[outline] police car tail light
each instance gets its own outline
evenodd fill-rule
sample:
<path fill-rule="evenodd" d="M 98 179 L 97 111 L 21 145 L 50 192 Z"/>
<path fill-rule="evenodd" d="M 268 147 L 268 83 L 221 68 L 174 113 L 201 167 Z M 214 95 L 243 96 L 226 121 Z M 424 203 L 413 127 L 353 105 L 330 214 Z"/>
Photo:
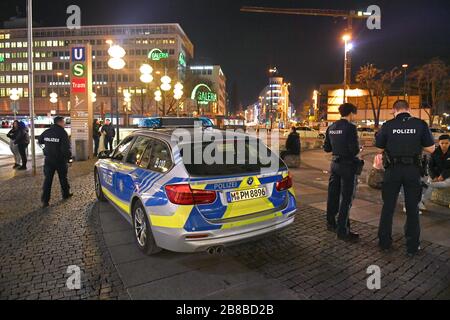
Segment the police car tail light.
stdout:
<path fill-rule="evenodd" d="M 292 183 L 293 184 L 291 175 L 289 174 L 288 176 L 284 178 L 280 181 L 276 183 L 276 187 L 277 191 L 283 191 L 288 189 L 292 187 Z"/>
<path fill-rule="evenodd" d="M 186 184 L 178 184 L 176 185 L 167 185 L 165 188 L 169 201 L 175 204 L 184 205 L 204 204 L 213 203 L 216 199 L 216 192 L 207 190 L 194 190 L 190 188 L 190 185 Z"/>

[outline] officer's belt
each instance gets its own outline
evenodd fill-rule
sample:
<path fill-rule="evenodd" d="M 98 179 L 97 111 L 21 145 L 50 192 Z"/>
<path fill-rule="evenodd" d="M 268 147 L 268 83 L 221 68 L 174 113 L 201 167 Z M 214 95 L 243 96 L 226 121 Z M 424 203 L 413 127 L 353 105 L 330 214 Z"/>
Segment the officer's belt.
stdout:
<path fill-rule="evenodd" d="M 418 157 L 392 157 L 392 162 L 394 165 L 399 164 L 407 165 L 411 165 L 415 164 L 416 165 L 420 165 L 420 163 L 418 161 Z"/>
<path fill-rule="evenodd" d="M 332 161 L 338 163 L 353 163 L 355 161 L 356 157 L 345 157 L 337 155 L 333 155 L 332 157 Z"/>

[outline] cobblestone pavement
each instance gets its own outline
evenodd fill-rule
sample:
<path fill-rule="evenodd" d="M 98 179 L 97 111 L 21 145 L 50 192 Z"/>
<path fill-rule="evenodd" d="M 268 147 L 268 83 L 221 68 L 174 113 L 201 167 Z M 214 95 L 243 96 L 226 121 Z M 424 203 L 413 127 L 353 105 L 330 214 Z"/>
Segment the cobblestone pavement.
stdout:
<path fill-rule="evenodd" d="M 133 243 L 131 227 L 108 204 L 104 204 L 106 211 L 97 210 L 91 173 L 93 162 L 76 163 L 70 171 L 70 179 L 75 196 L 67 202 L 59 201 L 61 195 L 56 177 L 50 209 L 44 210 L 38 209 L 42 175 L 31 177 L 29 173 L 1 182 L 0 188 L 0 299 L 113 299 L 146 298 L 198 299 L 209 298 L 264 299 L 276 297 L 279 292 L 280 299 L 422 299 L 450 299 L 450 248 L 422 241 L 423 252 L 411 259 L 404 254 L 404 238 L 399 232 L 395 234 L 394 250 L 386 254 L 377 249 L 376 226 L 352 220 L 352 228 L 362 234 L 361 243 L 349 244 L 336 240 L 334 235 L 324 227 L 324 211 L 304 204 L 304 194 L 312 198 L 324 198 L 323 191 L 303 185 L 300 170 L 295 180 L 295 186 L 301 205 L 295 223 L 283 231 L 263 239 L 228 248 L 223 256 L 209 256 L 204 253 L 185 255 L 165 251 L 152 257 L 143 256 Z M 82 290 L 68 290 L 65 283 L 70 275 L 66 273 L 68 265 L 78 265 L 82 271 Z M 371 264 L 381 267 L 381 289 L 372 291 L 366 288 L 367 269 Z"/>
<path fill-rule="evenodd" d="M 324 211 L 304 205 L 297 216 L 294 224 L 284 231 L 268 238 L 234 247 L 227 251 L 237 260 L 253 270 L 257 270 L 269 278 L 277 280 L 296 292 L 299 299 L 450 299 L 450 248 L 445 247 L 422 241 L 423 252 L 413 258 L 407 257 L 404 251 L 404 238 L 398 234 L 394 236 L 394 251 L 387 253 L 382 252 L 377 248 L 376 228 L 365 223 L 352 222 L 352 229 L 360 233 L 362 237 L 360 243 L 350 244 L 336 240 L 335 235 L 327 230 L 324 225 Z M 381 289 L 372 291 L 367 288 L 367 269 L 371 264 L 381 267 Z"/>
<path fill-rule="evenodd" d="M 74 197 L 67 201 L 61 201 L 59 182 L 55 176 L 51 203 L 51 207 L 45 210 L 40 209 L 40 193 L 43 177 L 40 171 L 36 177 L 31 177 L 29 172 L 21 176 L 2 182 L 0 188 L 0 299 L 105 299 L 126 298 L 121 281 L 112 263 L 99 227 L 99 217 L 91 210 L 95 197 L 91 172 L 93 166 L 93 162 L 75 163 L 69 174 Z M 68 290 L 65 283 L 71 274 L 66 273 L 69 265 L 78 265 L 81 270 L 81 290 Z"/>

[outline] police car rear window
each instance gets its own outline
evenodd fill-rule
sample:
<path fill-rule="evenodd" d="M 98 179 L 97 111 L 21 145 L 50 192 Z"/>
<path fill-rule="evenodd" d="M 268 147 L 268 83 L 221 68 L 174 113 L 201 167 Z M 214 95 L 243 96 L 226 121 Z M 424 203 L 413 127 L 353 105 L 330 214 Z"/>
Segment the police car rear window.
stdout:
<path fill-rule="evenodd" d="M 259 144 L 254 141 L 244 140 L 232 140 L 229 141 L 193 143 L 188 145 L 181 146 L 181 153 L 186 169 L 191 176 L 218 176 L 251 173 L 255 173 L 259 172 L 265 168 L 284 168 L 285 164 L 276 154 L 262 144 Z"/>

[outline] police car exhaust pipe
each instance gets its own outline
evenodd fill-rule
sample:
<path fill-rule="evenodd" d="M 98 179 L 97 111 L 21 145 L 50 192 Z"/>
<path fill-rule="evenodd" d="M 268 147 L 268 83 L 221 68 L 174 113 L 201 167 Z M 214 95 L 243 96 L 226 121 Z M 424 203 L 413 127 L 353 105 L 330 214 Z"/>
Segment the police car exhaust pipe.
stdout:
<path fill-rule="evenodd" d="M 225 251 L 224 250 L 223 246 L 212 246 L 214 247 L 210 247 L 206 250 L 209 254 L 213 255 L 217 254 L 221 254 Z"/>

